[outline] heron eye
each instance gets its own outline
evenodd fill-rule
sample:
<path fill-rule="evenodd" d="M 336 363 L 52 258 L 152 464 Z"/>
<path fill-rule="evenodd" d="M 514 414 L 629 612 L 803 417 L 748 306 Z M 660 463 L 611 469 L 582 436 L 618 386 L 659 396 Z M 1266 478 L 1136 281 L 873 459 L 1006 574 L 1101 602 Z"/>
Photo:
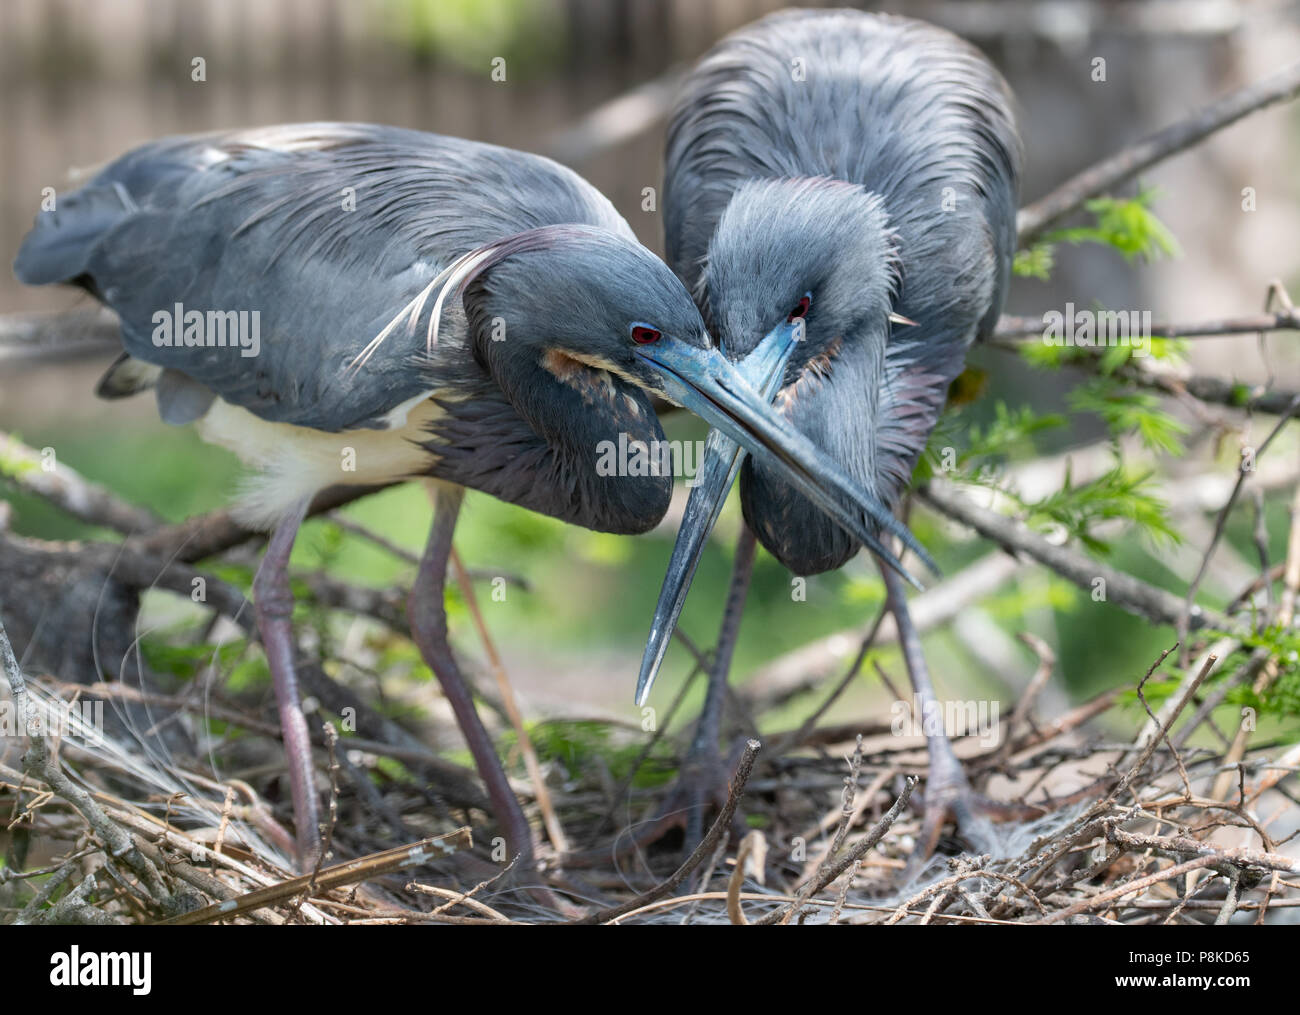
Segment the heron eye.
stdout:
<path fill-rule="evenodd" d="M 639 325 L 635 325 L 632 329 L 631 335 L 634 342 L 638 344 L 651 344 L 657 342 L 661 336 L 661 332 L 648 326 Z"/>
<path fill-rule="evenodd" d="M 788 323 L 805 317 L 809 310 L 811 305 L 811 293 L 806 293 L 800 300 L 798 304 L 790 312 L 788 318 Z"/>

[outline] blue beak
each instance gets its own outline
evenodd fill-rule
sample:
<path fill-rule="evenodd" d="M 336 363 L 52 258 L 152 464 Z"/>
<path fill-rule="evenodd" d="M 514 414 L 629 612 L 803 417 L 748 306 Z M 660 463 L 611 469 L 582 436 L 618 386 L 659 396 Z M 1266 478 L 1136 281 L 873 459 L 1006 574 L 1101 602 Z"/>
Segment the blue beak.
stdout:
<path fill-rule="evenodd" d="M 875 497 L 862 489 L 771 406 L 798 338 L 796 324 L 777 326 L 741 363 L 733 364 L 716 349 L 703 349 L 679 343 L 636 350 L 662 374 L 668 395 L 714 427 L 707 439 L 704 460 L 689 498 L 656 608 L 637 683 L 636 702 L 644 705 L 677 623 L 704 547 L 747 452 L 769 467 L 913 585 L 921 587 L 875 533 L 876 528 L 894 534 L 932 570 L 938 569 L 908 529 Z"/>

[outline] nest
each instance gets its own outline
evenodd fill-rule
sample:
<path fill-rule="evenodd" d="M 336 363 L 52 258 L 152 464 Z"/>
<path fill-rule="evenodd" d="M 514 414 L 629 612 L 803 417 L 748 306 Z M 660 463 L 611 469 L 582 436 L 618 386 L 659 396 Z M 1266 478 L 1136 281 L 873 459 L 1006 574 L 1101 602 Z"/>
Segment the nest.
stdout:
<path fill-rule="evenodd" d="M 1296 767 L 1295 748 L 1269 762 L 1267 744 L 1241 761 L 1226 763 L 1223 752 L 1187 746 L 1195 715 L 1173 733 L 1212 665 L 1208 661 L 1148 723 L 1134 742 L 1114 743 L 1086 732 L 1119 698 L 1114 691 L 1047 722 L 1033 717 L 1033 684 L 994 748 L 970 750 L 977 738 L 956 741 L 974 787 L 991 803 L 972 820 L 947 826 L 927 864 L 919 865 L 925 744 L 889 735 L 888 727 L 814 726 L 740 742 L 726 805 L 685 860 L 679 831 L 648 838 L 646 817 L 663 810 L 672 786 L 631 789 L 598 764 L 545 763 L 548 792 L 544 804 L 519 786 L 535 827 L 560 831 L 569 852 L 539 851 L 537 874 L 526 876 L 504 854 L 487 815 L 457 785 L 442 792 L 410 750 L 325 735 L 330 791 L 325 860 L 305 876 L 292 874 L 280 746 L 273 725 L 246 716 L 239 745 L 245 759 L 263 759 L 260 778 L 219 782 L 151 753 L 135 737 L 105 737 L 84 720 L 76 687 L 22 678 L 14 697 L 33 735 L 23 756 L 0 755 L 0 804 L 7 816 L 9 864 L 0 869 L 0 901 L 7 922 L 38 923 L 721 923 L 987 924 L 1264 922 L 1300 904 L 1300 862 L 1282 853 L 1284 829 L 1299 824 L 1296 803 L 1279 783 Z M 661 732 L 642 748 L 634 771 L 655 755 L 671 763 L 672 743 Z M 408 777 L 379 778 L 395 758 L 409 766 Z M 154 701 L 159 721 L 180 702 Z"/>

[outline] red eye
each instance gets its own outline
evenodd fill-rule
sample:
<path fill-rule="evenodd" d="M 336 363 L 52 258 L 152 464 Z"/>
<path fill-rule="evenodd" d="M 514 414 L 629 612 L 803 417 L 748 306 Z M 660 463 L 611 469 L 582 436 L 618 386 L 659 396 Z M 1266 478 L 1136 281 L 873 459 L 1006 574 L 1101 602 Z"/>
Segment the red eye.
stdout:
<path fill-rule="evenodd" d="M 637 325 L 632 328 L 631 336 L 634 342 L 638 344 L 651 344 L 656 342 L 660 339 L 661 335 L 660 331 L 647 326 Z"/>
<path fill-rule="evenodd" d="M 811 305 L 811 298 L 810 294 L 805 294 L 796 306 L 790 313 L 788 317 L 788 323 L 805 317 L 809 310 Z"/>

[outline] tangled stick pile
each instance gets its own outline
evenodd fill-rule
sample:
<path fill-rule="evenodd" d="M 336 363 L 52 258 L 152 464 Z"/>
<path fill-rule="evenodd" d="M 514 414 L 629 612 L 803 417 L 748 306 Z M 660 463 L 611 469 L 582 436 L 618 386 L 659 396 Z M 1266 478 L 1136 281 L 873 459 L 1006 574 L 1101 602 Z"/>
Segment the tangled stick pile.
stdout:
<path fill-rule="evenodd" d="M 196 773 L 152 766 L 148 758 L 65 721 L 77 710 L 41 681 L 17 679 L 15 698 L 30 720 L 48 727 L 64 718 L 67 738 L 32 737 L 25 756 L 0 763 L 0 799 L 10 831 L 52 859 L 48 864 L 0 876 L 7 922 L 498 923 L 502 922 L 989 923 L 1264 921 L 1272 912 L 1300 905 L 1300 861 L 1281 852 L 1300 819 L 1300 810 L 1280 783 L 1297 770 L 1298 751 L 1225 765 L 1222 753 L 1186 746 L 1199 719 L 1186 713 L 1216 661 L 1211 654 L 1188 685 L 1131 745 L 1081 736 L 1082 725 L 1110 709 L 1120 695 L 1113 691 L 1046 722 L 1033 716 L 1034 681 L 997 746 L 968 760 L 976 780 L 1012 780 L 1026 805 L 994 833 L 991 852 L 940 857 L 907 886 L 901 881 L 920 821 L 913 790 L 924 767 L 925 749 L 874 726 L 849 747 L 850 726 L 812 727 L 747 743 L 726 811 L 685 864 L 669 848 L 619 851 L 569 867 L 552 856 L 549 879 L 572 909 L 548 911 L 510 882 L 508 865 L 491 863 L 454 814 L 430 818 L 428 802 L 408 784 L 353 793 L 352 771 L 375 760 L 329 735 L 331 858 L 314 873 L 294 879 L 286 870 L 287 837 L 264 799 L 247 783 L 216 784 Z M 605 828 L 614 790 L 590 770 L 550 789 L 559 820 L 575 840 Z M 762 829 L 731 842 L 729 817 L 737 804 Z M 275 758 L 274 730 L 251 721 L 247 736 Z M 431 833 L 394 848 L 386 824 Z M 1232 793 L 1216 801 L 1211 785 L 1224 770 L 1232 774 Z M 0 646 L 10 679 L 19 671 L 5 640 Z M 653 810 L 655 792 L 640 792 L 634 806 Z M 1047 791 L 1081 784 L 1075 794 Z"/>

